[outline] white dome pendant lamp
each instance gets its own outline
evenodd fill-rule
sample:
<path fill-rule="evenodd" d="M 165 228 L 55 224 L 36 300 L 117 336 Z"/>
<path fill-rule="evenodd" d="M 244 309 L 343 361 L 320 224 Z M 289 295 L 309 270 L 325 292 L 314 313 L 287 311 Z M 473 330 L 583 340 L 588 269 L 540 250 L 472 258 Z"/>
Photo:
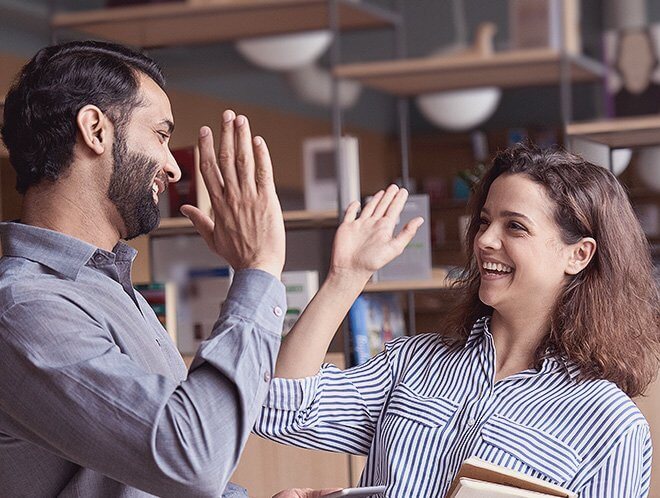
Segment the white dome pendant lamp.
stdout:
<path fill-rule="evenodd" d="M 416 105 L 424 117 L 438 127 L 452 131 L 463 131 L 471 129 L 488 119 L 496 110 L 501 98 L 501 89 L 497 87 L 480 87 L 478 88 L 464 89 L 423 94 L 416 98 Z M 442 49 L 431 57 L 449 58 L 470 56 L 479 57 L 487 57 L 493 53 L 493 38 L 496 32 L 496 26 L 492 23 L 483 23 L 478 26 L 474 43 L 468 48 L 466 41 L 466 27 L 464 10 L 462 0 L 453 0 L 454 22 L 457 34 L 457 41 L 450 47 Z"/>
<path fill-rule="evenodd" d="M 317 60 L 328 48 L 332 40 L 332 33 L 328 30 L 317 30 L 306 32 L 244 39 L 236 41 L 235 45 L 240 54 L 254 65 L 266 69 L 276 71 L 288 71 L 308 65 Z"/>
<path fill-rule="evenodd" d="M 287 79 L 296 95 L 303 101 L 307 103 L 324 107 L 330 107 L 332 103 L 332 78 L 330 71 L 317 65 L 315 62 L 287 73 Z M 345 80 L 338 82 L 338 101 L 340 109 L 346 109 L 352 107 L 356 103 L 360 96 L 362 91 L 362 86 L 360 82 Z"/>

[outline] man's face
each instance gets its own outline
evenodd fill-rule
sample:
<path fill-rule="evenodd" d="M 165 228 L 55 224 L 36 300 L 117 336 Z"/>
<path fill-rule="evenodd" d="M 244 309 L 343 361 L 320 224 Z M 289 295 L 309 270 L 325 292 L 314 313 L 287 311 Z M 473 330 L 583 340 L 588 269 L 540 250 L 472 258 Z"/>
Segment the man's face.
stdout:
<path fill-rule="evenodd" d="M 113 146 L 113 168 L 108 191 L 108 196 L 117 209 L 124 222 L 126 231 L 124 238 L 128 240 L 150 232 L 157 227 L 160 221 L 160 214 L 154 198 L 153 182 L 154 177 L 159 178 L 163 185 L 167 187 L 168 181 L 167 176 L 159 167 L 158 162 L 142 153 L 129 151 L 122 127 L 117 129 Z"/>
<path fill-rule="evenodd" d="M 163 91 L 148 77 L 140 77 L 140 95 L 142 102 L 132 113 L 127 123 L 116 127 L 112 150 L 113 167 L 108 190 L 108 197 L 118 211 L 125 225 L 121 238 L 130 239 L 150 232 L 158 226 L 160 219 L 158 205 L 158 196 L 165 191 L 169 182 L 178 181 L 181 175 L 179 168 L 169 150 L 169 138 L 173 129 L 173 122 L 169 100 Z"/>

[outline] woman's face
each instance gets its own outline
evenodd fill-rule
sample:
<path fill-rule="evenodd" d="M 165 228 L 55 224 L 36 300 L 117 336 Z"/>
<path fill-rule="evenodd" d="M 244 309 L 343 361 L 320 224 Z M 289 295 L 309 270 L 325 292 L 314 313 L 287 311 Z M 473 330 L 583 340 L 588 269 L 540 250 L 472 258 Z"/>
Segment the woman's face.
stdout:
<path fill-rule="evenodd" d="M 474 242 L 474 251 L 481 274 L 479 297 L 483 303 L 492 307 L 501 314 L 517 314 L 544 313 L 551 310 L 565 281 L 566 270 L 572 248 L 561 240 L 559 229 L 553 218 L 553 203 L 547 196 L 543 187 L 521 174 L 507 174 L 499 177 L 492 183 L 482 210 L 480 226 Z"/>

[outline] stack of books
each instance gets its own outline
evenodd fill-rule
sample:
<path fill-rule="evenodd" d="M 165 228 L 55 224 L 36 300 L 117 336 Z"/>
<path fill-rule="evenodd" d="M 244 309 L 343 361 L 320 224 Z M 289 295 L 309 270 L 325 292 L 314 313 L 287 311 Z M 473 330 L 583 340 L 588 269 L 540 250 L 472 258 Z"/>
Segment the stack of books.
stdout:
<path fill-rule="evenodd" d="M 534 477 L 497 465 L 472 456 L 464 461 L 447 494 L 447 498 L 546 498 L 550 497 L 577 498 L 577 494 L 561 487 Z"/>

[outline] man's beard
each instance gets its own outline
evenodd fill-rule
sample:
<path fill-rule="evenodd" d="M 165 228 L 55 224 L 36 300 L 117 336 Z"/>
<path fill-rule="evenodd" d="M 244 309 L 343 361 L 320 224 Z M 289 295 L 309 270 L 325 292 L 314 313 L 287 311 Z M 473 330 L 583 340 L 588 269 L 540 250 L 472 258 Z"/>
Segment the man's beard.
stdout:
<path fill-rule="evenodd" d="M 124 222 L 126 233 L 123 238 L 129 240 L 150 232 L 158 226 L 160 221 L 160 215 L 158 207 L 153 199 L 152 185 L 155 172 L 159 170 L 157 162 L 143 154 L 129 151 L 123 131 L 118 127 L 112 152 L 113 156 L 113 168 L 108 191 L 108 197 L 117 209 Z M 166 177 L 163 185 L 168 186 Z"/>

